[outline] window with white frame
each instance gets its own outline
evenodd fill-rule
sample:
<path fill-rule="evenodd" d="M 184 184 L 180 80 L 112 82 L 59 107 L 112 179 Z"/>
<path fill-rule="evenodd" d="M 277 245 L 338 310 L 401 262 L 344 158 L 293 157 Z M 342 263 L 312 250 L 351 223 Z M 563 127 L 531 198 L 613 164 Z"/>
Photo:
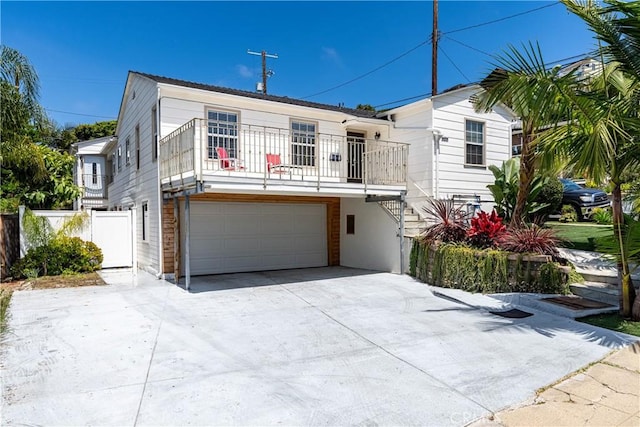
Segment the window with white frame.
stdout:
<path fill-rule="evenodd" d="M 128 137 L 125 142 L 125 148 L 126 164 L 127 166 L 130 165 L 131 157 L 131 153 L 130 140 Z"/>
<path fill-rule="evenodd" d="M 122 167 L 122 147 L 120 144 L 117 149 L 117 165 L 118 171 L 120 171 Z"/>
<path fill-rule="evenodd" d="M 97 184 L 98 180 L 97 172 L 97 168 L 98 164 L 94 162 L 92 164 L 92 184 Z"/>
<path fill-rule="evenodd" d="M 469 165 L 484 165 L 484 123 L 470 120 L 465 120 L 465 163 Z"/>
<path fill-rule="evenodd" d="M 207 113 L 208 139 L 208 159 L 214 159 L 219 157 L 215 148 L 225 148 L 228 158 L 236 158 L 238 145 L 238 114 L 236 113 L 222 111 L 208 110 Z"/>
<path fill-rule="evenodd" d="M 135 130 L 135 139 L 134 143 L 135 143 L 136 164 L 136 170 L 140 170 L 140 160 L 141 162 L 140 153 L 140 129 L 139 125 L 136 125 Z"/>
<path fill-rule="evenodd" d="M 142 204 L 142 240 L 144 241 L 148 241 L 148 237 L 149 229 L 148 231 L 149 224 L 149 220 L 148 203 L 146 202 Z"/>
<path fill-rule="evenodd" d="M 156 161 L 158 157 L 158 142 L 159 144 L 158 138 L 157 115 L 157 109 L 154 105 L 151 112 L 151 132 L 152 138 L 151 142 L 152 152 L 152 161 Z"/>
<path fill-rule="evenodd" d="M 316 133 L 317 126 L 315 123 L 298 121 L 291 121 L 291 161 L 293 165 L 308 166 L 315 166 L 315 155 Z"/>

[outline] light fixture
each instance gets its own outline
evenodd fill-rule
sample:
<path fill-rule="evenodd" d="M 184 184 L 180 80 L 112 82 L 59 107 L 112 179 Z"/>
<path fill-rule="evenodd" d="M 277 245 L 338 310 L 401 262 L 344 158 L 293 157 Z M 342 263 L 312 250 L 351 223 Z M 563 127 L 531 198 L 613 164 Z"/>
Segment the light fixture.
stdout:
<path fill-rule="evenodd" d="M 375 138 L 375 140 L 379 140 L 381 136 L 380 132 L 376 132 L 374 136 Z"/>

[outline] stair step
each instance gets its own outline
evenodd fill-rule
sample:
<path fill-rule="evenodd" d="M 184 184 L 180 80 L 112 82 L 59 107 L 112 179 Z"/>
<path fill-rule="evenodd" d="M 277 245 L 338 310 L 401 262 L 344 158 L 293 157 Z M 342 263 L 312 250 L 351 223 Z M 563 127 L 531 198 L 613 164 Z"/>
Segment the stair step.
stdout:
<path fill-rule="evenodd" d="M 614 285 L 617 285 L 618 281 L 617 271 L 607 270 L 602 270 L 588 269 L 576 267 L 576 271 L 584 277 L 585 281 L 590 282 L 597 282 L 606 283 Z"/>
<path fill-rule="evenodd" d="M 613 285 L 606 282 L 601 282 L 587 281 L 583 283 L 575 283 L 570 285 L 571 292 L 576 295 L 589 299 L 616 306 L 618 305 L 619 297 L 619 293 L 617 285 Z"/>

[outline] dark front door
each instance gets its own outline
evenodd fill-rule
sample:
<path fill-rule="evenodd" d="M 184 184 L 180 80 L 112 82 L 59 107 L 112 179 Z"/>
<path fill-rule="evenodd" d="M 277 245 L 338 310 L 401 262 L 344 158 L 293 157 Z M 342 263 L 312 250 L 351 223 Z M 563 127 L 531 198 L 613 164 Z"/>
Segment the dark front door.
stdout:
<path fill-rule="evenodd" d="M 347 182 L 359 183 L 363 183 L 363 155 L 365 147 L 365 137 L 364 133 L 354 132 L 347 132 L 347 149 L 348 153 L 347 160 L 348 171 L 347 176 Z"/>

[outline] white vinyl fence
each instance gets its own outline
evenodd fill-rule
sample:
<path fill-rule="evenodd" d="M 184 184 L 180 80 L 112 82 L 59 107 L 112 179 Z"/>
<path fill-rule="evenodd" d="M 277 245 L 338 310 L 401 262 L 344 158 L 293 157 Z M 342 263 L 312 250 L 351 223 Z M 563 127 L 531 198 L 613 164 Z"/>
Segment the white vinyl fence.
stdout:
<path fill-rule="evenodd" d="M 132 211 L 95 211 L 91 210 L 86 226 L 80 231 L 72 235 L 84 240 L 93 242 L 102 250 L 103 256 L 102 268 L 133 267 L 134 263 L 134 245 L 135 241 L 133 233 L 132 216 Z M 76 214 L 81 214 L 83 211 L 53 211 L 44 210 L 32 212 L 37 216 L 46 217 L 55 231 L 60 229 L 66 219 Z M 26 245 L 23 224 L 24 207 L 20 207 L 19 215 L 20 219 L 20 256 L 24 256 L 26 252 Z"/>

